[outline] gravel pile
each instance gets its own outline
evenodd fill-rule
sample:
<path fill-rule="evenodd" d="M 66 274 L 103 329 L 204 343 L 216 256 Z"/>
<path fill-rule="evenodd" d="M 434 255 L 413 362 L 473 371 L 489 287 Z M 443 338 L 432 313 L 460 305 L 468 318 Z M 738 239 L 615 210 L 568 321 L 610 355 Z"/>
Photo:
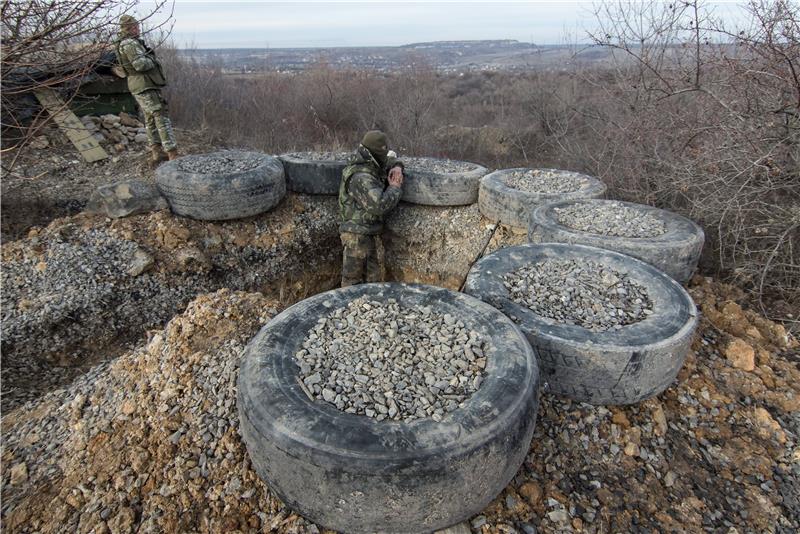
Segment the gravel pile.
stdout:
<path fill-rule="evenodd" d="M 314 161 L 340 161 L 338 162 L 346 161 L 352 153 L 341 151 L 336 152 L 332 151 L 320 152 L 310 152 L 301 152 L 285 154 L 287 156 L 299 159 Z"/>
<path fill-rule="evenodd" d="M 53 391 L 4 420 L 4 474 L 2 516 L 5 532 L 84 532 L 125 533 L 271 531 L 269 515 L 280 505 L 251 470 L 245 450 L 239 439 L 236 406 L 236 381 L 240 356 L 246 342 L 274 312 L 274 303 L 256 294 L 239 294 L 226 290 L 198 298 L 171 326 L 154 334 L 150 342 L 112 362 L 100 364 L 65 389 Z M 38 491 L 43 486 L 51 488 L 52 492 Z M 34 409 L 38 416 L 26 416 Z"/>
<path fill-rule="evenodd" d="M 402 157 L 401 160 L 408 170 L 415 171 L 423 171 L 444 174 L 449 173 L 466 172 L 478 168 L 478 165 L 472 163 L 447 159 L 442 159 L 422 157 Z"/>
<path fill-rule="evenodd" d="M 598 262 L 569 260 L 549 260 L 520 268 L 503 276 L 503 282 L 512 300 L 529 308 L 537 315 L 564 324 L 577 325 L 596 332 L 618 329 L 643 320 L 653 313 L 653 307 L 645 289 L 625 275 Z"/>
<path fill-rule="evenodd" d="M 649 212 L 631 207 L 619 202 L 611 201 L 600 202 L 578 202 L 565 207 L 554 209 L 558 223 L 570 228 L 586 232 L 610 236 L 640 238 L 656 237 L 664 234 L 666 230 L 664 223 Z"/>
<path fill-rule="evenodd" d="M 263 156 L 249 152 L 231 151 L 222 151 L 214 153 L 201 155 L 194 155 L 179 159 L 178 167 L 185 172 L 204 174 L 223 174 L 241 172 L 252 170 L 262 164 L 263 160 Z"/>
<path fill-rule="evenodd" d="M 252 220 L 210 224 L 157 213 L 115 220 L 93 217 L 92 228 L 83 228 L 72 219 L 57 222 L 37 236 L 3 245 L 2 291 L 0 295 L 2 318 L 2 407 L 3 413 L 73 379 L 82 370 L 72 367 L 116 356 L 152 328 L 161 326 L 198 294 L 223 287 L 245 289 L 282 286 L 284 295 L 294 294 L 293 279 L 307 278 L 315 283 L 313 272 L 322 281 L 333 272 L 337 250 L 330 244 L 337 231 L 335 198 L 305 199 L 303 206 L 288 205 Z M 142 270 L 138 258 L 150 256 L 150 266 Z"/>
<path fill-rule="evenodd" d="M 140 248 L 137 243 L 111 235 L 106 229 L 97 228 L 86 231 L 67 224 L 61 231 L 30 239 L 33 248 L 44 251 L 41 255 L 27 255 L 17 261 L 4 261 L 2 273 L 3 290 L 0 299 L 3 326 L 1 336 L 4 357 L 2 369 L 2 410 L 6 411 L 76 376 L 77 369 L 59 367 L 85 363 L 87 353 L 111 343 L 126 343 L 134 340 L 147 328 L 162 324 L 195 294 L 211 286 L 205 278 L 189 274 L 181 284 L 171 283 L 148 272 L 134 277 L 129 271 Z M 110 356 L 114 351 L 108 350 L 104 356 Z"/>
<path fill-rule="evenodd" d="M 504 181 L 508 187 L 522 191 L 532 193 L 544 194 L 567 193 L 578 191 L 589 182 L 577 173 L 566 171 L 557 171 L 542 169 L 530 169 L 530 170 L 510 172 L 504 175 Z"/>
<path fill-rule="evenodd" d="M 318 321 L 295 356 L 300 369 L 299 378 L 304 389 L 311 399 L 323 400 L 348 413 L 365 415 L 381 421 L 385 419 L 408 421 L 429 417 L 439 422 L 445 414 L 458 408 L 480 387 L 486 362 L 481 336 L 452 315 L 435 313 L 430 307 L 403 307 L 394 298 L 382 303 L 361 297 Z"/>

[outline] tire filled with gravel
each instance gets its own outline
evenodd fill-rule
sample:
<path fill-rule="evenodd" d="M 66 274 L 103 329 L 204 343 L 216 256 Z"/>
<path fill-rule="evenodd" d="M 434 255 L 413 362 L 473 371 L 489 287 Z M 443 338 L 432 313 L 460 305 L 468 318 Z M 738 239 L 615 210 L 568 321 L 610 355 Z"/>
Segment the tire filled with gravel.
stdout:
<path fill-rule="evenodd" d="M 454 206 L 474 204 L 477 200 L 481 178 L 487 174 L 488 169 L 475 163 L 445 159 L 422 157 L 402 157 L 401 160 L 405 167 L 402 200 L 416 204 L 438 206 Z"/>
<path fill-rule="evenodd" d="M 480 511 L 506 486 L 526 456 L 534 430 L 538 398 L 538 367 L 534 353 L 519 329 L 496 309 L 465 294 L 431 286 L 396 284 L 364 284 L 320 294 L 287 309 L 263 328 L 247 347 L 239 375 L 238 404 L 243 438 L 257 472 L 288 505 L 310 519 L 329 528 L 350 532 L 429 532 L 455 524 Z"/>
<path fill-rule="evenodd" d="M 640 259 L 658 268 L 679 282 L 684 283 L 688 281 L 695 270 L 701 254 L 704 241 L 704 232 L 696 223 L 677 214 L 649 206 L 621 201 L 596 199 L 562 201 L 539 206 L 533 211 L 528 228 L 528 239 L 534 243 L 557 242 L 590 245 L 623 253 Z"/>
<path fill-rule="evenodd" d="M 160 192 L 167 200 L 172 211 L 179 215 L 201 220 L 225 220 L 247 217 L 267 211 L 279 203 L 286 191 L 283 166 L 277 158 L 256 152 L 236 151 L 232 150 L 186 156 L 161 164 L 155 172 L 156 184 Z"/>
<path fill-rule="evenodd" d="M 596 178 L 576 172 L 554 169 L 515 168 L 495 171 L 483 177 L 480 183 L 478 202 L 481 213 L 488 219 L 519 228 L 527 228 L 531 212 L 540 205 L 555 201 L 602 197 L 606 191 L 606 186 Z"/>
<path fill-rule="evenodd" d="M 285 173 L 287 189 L 298 193 L 322 195 L 338 195 L 343 170 L 346 166 L 348 158 L 352 152 L 338 151 L 329 151 L 317 152 L 309 151 L 283 154 L 279 157 L 283 164 Z"/>
<path fill-rule="evenodd" d="M 654 396 L 668 387 L 676 377 L 689 350 L 697 321 L 696 309 L 690 297 L 678 283 L 657 269 L 637 259 L 615 252 L 588 246 L 550 243 L 504 248 L 486 257 L 475 265 L 468 276 L 464 291 L 495 306 L 519 325 L 539 357 L 543 379 L 552 392 L 592 404 L 630 404 Z"/>

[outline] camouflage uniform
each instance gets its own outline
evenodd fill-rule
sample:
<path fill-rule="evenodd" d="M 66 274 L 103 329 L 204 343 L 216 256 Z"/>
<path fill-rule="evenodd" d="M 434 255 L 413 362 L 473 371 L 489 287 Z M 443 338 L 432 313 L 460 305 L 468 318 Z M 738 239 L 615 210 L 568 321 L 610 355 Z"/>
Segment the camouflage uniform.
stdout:
<path fill-rule="evenodd" d="M 128 86 L 143 113 L 149 143 L 151 147 L 160 147 L 167 152 L 175 150 L 177 146 L 170 121 L 166 114 L 166 102 L 161 95 L 160 88 L 166 85 L 166 81 L 162 68 L 153 51 L 140 38 L 129 35 L 123 30 L 117 43 L 117 57 L 119 62 L 126 74 Z"/>
<path fill-rule="evenodd" d="M 384 216 L 397 205 L 402 194 L 401 188 L 389 185 L 387 179 L 387 169 L 402 165 L 398 160 L 387 159 L 382 166 L 370 151 L 362 145 L 350 159 L 347 166 L 344 170 L 339 192 L 340 234 L 343 246 L 342 287 L 367 282 L 380 282 L 381 274 L 377 256 L 377 241 L 383 229 Z"/>

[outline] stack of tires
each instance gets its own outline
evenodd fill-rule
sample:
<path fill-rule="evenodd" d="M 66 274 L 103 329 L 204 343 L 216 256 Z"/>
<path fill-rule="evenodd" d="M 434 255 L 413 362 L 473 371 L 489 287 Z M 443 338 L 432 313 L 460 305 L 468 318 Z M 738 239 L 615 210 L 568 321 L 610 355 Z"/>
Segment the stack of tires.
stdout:
<path fill-rule="evenodd" d="M 543 380 L 551 392 L 591 404 L 624 404 L 635 403 L 660 393 L 674 380 L 689 350 L 697 321 L 696 307 L 680 284 L 688 280 L 697 266 L 704 240 L 703 231 L 697 224 L 676 214 L 644 205 L 600 199 L 606 188 L 599 180 L 584 175 L 549 169 L 508 169 L 493 172 L 482 179 L 479 206 L 485 217 L 513 226 L 526 228 L 530 245 L 503 249 L 477 262 L 469 273 L 464 291 L 493 305 L 515 320 L 539 356 Z M 569 259 L 615 270 L 634 280 L 652 299 L 653 313 L 641 321 L 600 333 L 567 321 L 555 321 L 513 300 L 505 283 L 508 275 L 555 258 Z M 579 184 L 573 191 L 549 194 L 531 192 L 515 186 L 526 173 L 534 179 L 541 173 L 557 181 L 559 174 Z M 564 293 L 555 297 L 570 299 L 565 286 Z"/>
<path fill-rule="evenodd" d="M 544 243 L 549 242 L 587 245 L 620 252 L 649 263 L 681 283 L 687 282 L 697 266 L 704 242 L 704 232 L 696 223 L 675 213 L 644 205 L 625 202 L 596 199 L 567 200 L 541 205 L 533 210 L 528 222 L 528 238 L 531 243 Z M 559 212 L 571 209 L 596 210 L 621 210 L 647 217 L 660 223 L 661 227 L 657 235 L 615 235 L 607 221 L 599 220 L 592 221 L 588 229 L 574 228 L 559 220 Z"/>
<path fill-rule="evenodd" d="M 288 505 L 322 526 L 349 532 L 399 531 L 429 532 L 452 525 L 480 512 L 505 486 L 518 470 L 529 448 L 537 412 L 540 378 L 553 393 L 591 404 L 631 404 L 659 394 L 674 381 L 688 353 L 698 321 L 696 307 L 681 284 L 694 271 L 703 243 L 703 230 L 686 218 L 645 206 L 601 200 L 606 186 L 591 176 L 551 169 L 510 169 L 493 172 L 475 164 L 428 158 L 408 158 L 403 200 L 433 207 L 476 203 L 485 217 L 528 230 L 530 244 L 502 249 L 478 261 L 469 272 L 463 294 L 430 286 L 398 284 L 366 284 L 319 294 L 290 307 L 266 325 L 248 345 L 239 374 L 238 403 L 242 435 L 257 472 Z M 442 419 L 424 418 L 410 422 L 377 420 L 347 412 L 328 402 L 308 394 L 296 356 L 308 348 L 307 340 L 322 333 L 320 325 L 339 310 L 364 296 L 432 308 L 483 333 L 489 340 L 485 381 L 474 394 Z M 509 277 L 541 265 L 546 272 L 552 261 L 583 265 L 582 279 L 548 285 L 546 299 L 566 299 L 561 309 L 570 308 L 570 291 L 600 270 L 604 294 L 624 295 L 635 286 L 636 318 L 597 328 L 544 312 L 511 293 L 510 287 L 544 293 L 541 284 L 509 286 Z M 289 190 L 309 194 L 337 194 L 344 157 L 311 154 L 282 155 Z M 540 176 L 558 191 L 519 181 Z M 376 324 L 371 340 L 387 335 L 384 324 Z M 626 224 L 617 224 L 614 210 L 624 210 Z M 629 313 L 611 306 L 611 316 Z M 340 313 L 337 328 L 349 328 Z"/>

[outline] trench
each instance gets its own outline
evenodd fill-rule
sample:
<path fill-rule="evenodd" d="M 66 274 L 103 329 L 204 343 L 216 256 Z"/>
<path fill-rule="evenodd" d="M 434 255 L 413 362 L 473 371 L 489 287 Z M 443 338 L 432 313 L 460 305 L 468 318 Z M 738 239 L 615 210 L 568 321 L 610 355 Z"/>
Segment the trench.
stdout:
<path fill-rule="evenodd" d="M 3 252 L 3 283 L 12 292 L 4 296 L 3 328 L 2 409 L 4 414 L 53 390 L 63 388 L 101 362 L 112 360 L 145 341 L 149 331 L 161 328 L 199 295 L 222 289 L 262 293 L 285 308 L 309 296 L 338 287 L 341 274 L 341 245 L 338 235 L 336 198 L 289 193 L 277 208 L 259 216 L 228 222 L 195 221 L 160 212 L 113 220 L 101 216 L 81 214 L 56 220 L 42 232 L 7 245 Z M 457 207 L 432 207 L 401 203 L 388 218 L 380 249 L 385 281 L 429 284 L 459 290 L 470 267 L 495 233 L 493 224 L 481 216 L 476 205 Z M 133 251 L 144 251 L 154 260 L 149 270 L 134 276 L 127 272 Z M 83 275 L 86 270 L 103 271 L 102 284 Z M 33 281 L 19 290 L 11 281 L 15 276 Z"/>

